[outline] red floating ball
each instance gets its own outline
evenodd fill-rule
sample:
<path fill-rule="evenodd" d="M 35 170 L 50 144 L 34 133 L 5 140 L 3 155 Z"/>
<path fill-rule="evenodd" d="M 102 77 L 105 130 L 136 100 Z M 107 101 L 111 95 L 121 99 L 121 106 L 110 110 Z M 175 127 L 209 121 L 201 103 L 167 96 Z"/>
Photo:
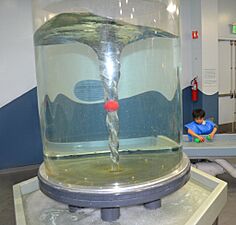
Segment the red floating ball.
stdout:
<path fill-rule="evenodd" d="M 104 109 L 108 112 L 113 112 L 118 110 L 119 108 L 119 103 L 117 101 L 113 100 L 111 100 L 107 101 L 104 105 Z"/>

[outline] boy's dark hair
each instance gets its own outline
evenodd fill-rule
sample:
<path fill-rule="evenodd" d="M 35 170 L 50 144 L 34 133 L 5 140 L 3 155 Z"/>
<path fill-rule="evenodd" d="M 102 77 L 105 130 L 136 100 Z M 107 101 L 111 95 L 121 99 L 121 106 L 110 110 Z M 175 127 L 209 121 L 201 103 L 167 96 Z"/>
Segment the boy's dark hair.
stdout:
<path fill-rule="evenodd" d="M 206 117 L 205 116 L 205 111 L 201 109 L 194 109 L 192 113 L 193 119 L 202 118 Z"/>

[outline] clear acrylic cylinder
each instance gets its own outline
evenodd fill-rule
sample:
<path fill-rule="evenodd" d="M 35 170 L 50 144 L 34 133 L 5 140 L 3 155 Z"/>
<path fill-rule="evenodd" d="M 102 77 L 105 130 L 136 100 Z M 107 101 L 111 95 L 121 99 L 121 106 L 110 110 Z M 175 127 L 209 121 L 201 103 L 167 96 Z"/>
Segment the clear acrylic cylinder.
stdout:
<path fill-rule="evenodd" d="M 33 0 L 34 37 L 40 118 L 44 155 L 44 163 L 45 175 L 49 181 L 69 189 L 74 188 L 86 193 L 120 193 L 149 187 L 149 184 L 157 184 L 172 178 L 177 174 L 182 173 L 188 163 L 183 166 L 184 159 L 181 142 L 182 132 L 181 93 L 179 82 L 179 1 L 173 0 Z"/>

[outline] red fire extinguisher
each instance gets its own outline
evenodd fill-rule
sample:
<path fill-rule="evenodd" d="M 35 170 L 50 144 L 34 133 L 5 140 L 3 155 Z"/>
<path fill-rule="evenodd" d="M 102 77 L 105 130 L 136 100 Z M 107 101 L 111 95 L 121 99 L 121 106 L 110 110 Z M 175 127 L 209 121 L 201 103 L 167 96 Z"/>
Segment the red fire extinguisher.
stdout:
<path fill-rule="evenodd" d="M 192 100 L 192 101 L 196 102 L 194 101 L 198 101 L 198 86 L 197 77 L 195 77 L 191 82 L 191 86 Z"/>

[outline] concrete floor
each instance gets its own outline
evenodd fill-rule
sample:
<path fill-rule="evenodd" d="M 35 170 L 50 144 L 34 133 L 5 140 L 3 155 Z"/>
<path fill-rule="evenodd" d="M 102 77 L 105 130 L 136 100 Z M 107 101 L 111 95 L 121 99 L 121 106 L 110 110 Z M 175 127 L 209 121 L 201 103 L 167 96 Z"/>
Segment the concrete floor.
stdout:
<path fill-rule="evenodd" d="M 37 175 L 37 168 L 32 168 L 29 170 L 24 170 L 19 172 L 3 173 L 0 172 L 0 225 L 15 225 L 14 207 L 13 200 L 12 189 L 12 185 L 28 179 Z M 219 178 L 227 182 L 228 182 L 228 201 L 226 205 L 220 215 L 219 220 L 219 225 L 231 225 L 236 224 L 236 214 L 235 210 L 236 206 L 236 179 L 226 174 L 224 174 L 217 177 Z"/>
<path fill-rule="evenodd" d="M 13 197 L 12 186 L 15 184 L 36 176 L 37 174 L 38 169 L 36 168 L 30 168 L 32 169 L 23 170 L 19 172 L 1 173 L 0 171 L 0 225 L 15 225 L 14 205 L 13 201 Z"/>

